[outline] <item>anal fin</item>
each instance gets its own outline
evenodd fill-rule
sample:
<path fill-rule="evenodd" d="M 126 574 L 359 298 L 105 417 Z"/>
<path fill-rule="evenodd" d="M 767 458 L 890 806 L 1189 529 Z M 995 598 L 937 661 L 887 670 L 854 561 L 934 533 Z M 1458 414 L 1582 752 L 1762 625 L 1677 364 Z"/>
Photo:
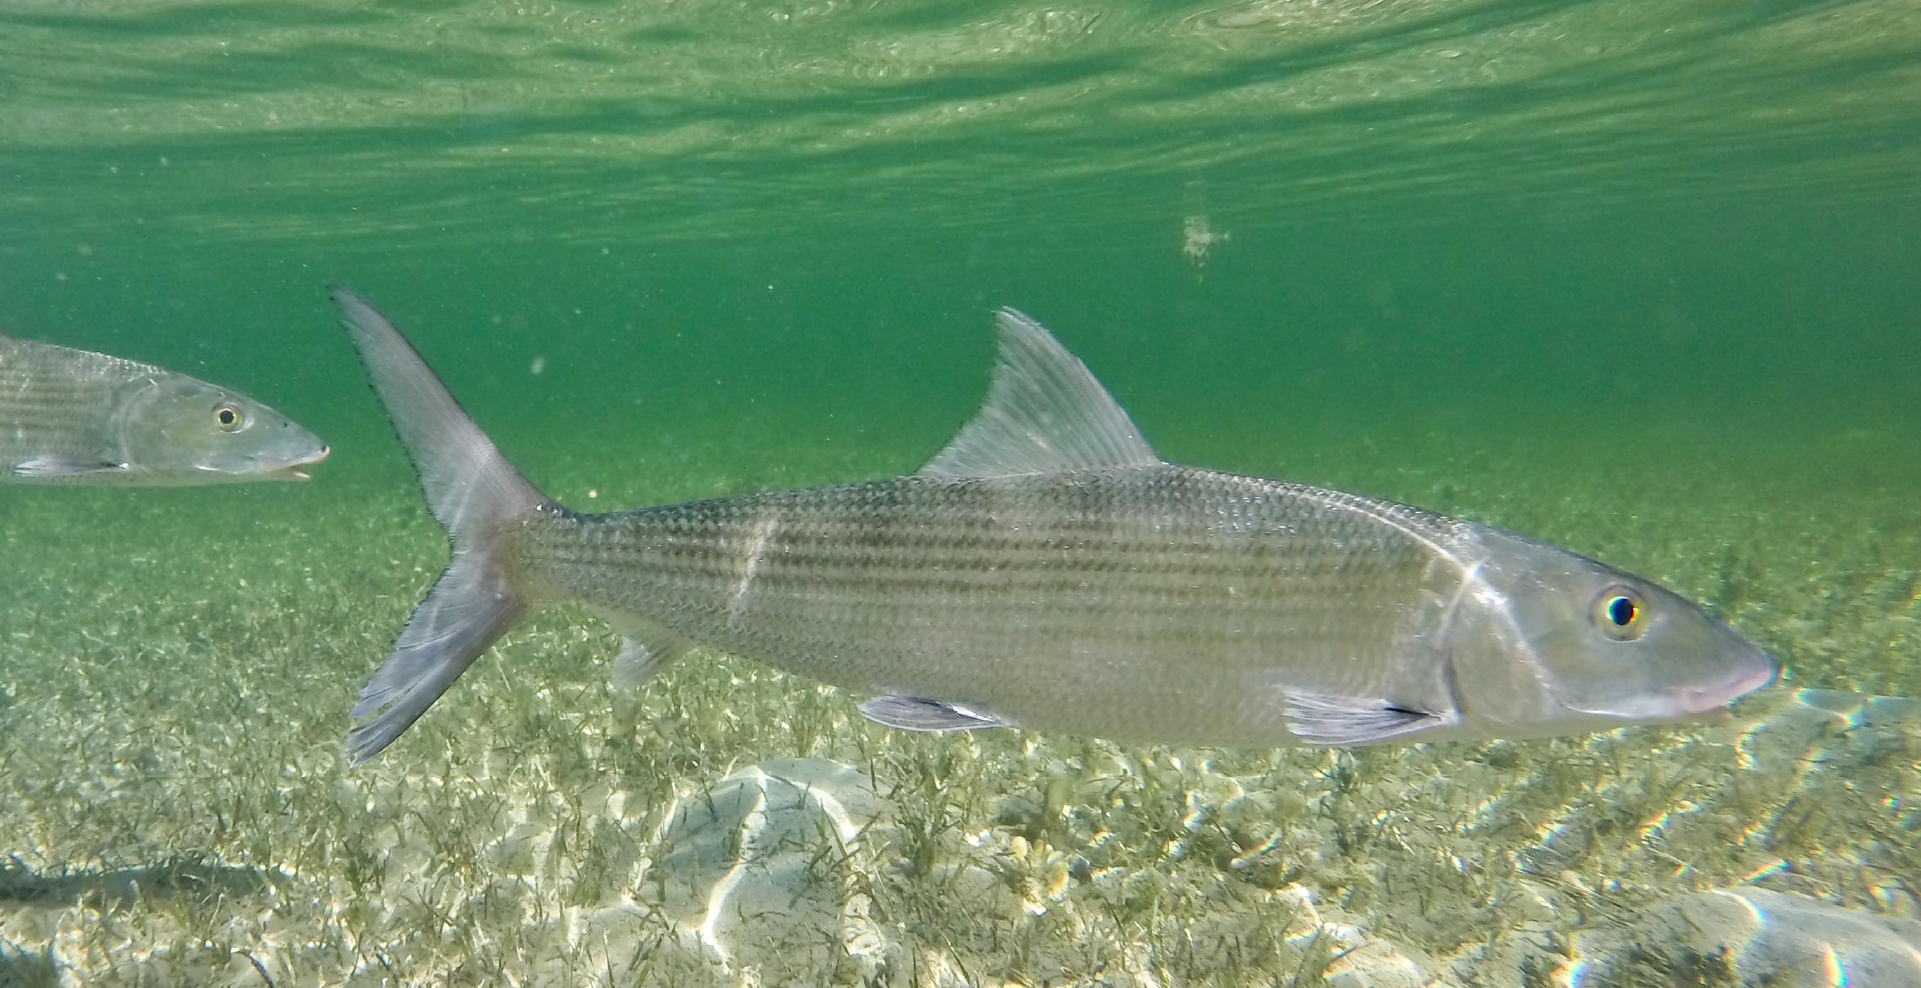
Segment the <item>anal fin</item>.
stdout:
<path fill-rule="evenodd" d="M 1454 719 L 1446 715 L 1399 706 L 1384 698 L 1348 696 L 1286 689 L 1283 711 L 1290 731 L 1305 743 L 1329 746 L 1355 746 L 1402 739 L 1453 723 Z"/>
<path fill-rule="evenodd" d="M 666 665 L 683 654 L 691 647 L 691 643 L 656 626 L 639 621 L 615 620 L 614 624 L 623 638 L 622 645 L 614 660 L 612 672 L 612 683 L 618 689 L 634 689 L 646 683 Z"/>
<path fill-rule="evenodd" d="M 880 724 L 897 729 L 920 732 L 971 730 L 1012 726 L 1004 720 L 954 704 L 928 699 L 895 695 L 881 695 L 860 704 L 862 714 Z"/>

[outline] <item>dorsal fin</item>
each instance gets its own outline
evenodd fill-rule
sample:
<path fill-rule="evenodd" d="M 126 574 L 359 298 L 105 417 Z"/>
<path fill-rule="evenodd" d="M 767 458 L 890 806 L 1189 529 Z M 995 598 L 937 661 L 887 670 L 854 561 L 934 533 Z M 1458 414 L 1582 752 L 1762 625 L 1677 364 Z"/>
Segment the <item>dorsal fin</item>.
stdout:
<path fill-rule="evenodd" d="M 980 411 L 945 448 L 916 474 L 923 477 L 962 478 L 1048 473 L 1103 467 L 1152 465 L 1160 461 L 1130 419 L 1084 365 L 1038 323 L 1014 309 L 1002 309 L 997 313 L 998 353 L 988 397 Z"/>

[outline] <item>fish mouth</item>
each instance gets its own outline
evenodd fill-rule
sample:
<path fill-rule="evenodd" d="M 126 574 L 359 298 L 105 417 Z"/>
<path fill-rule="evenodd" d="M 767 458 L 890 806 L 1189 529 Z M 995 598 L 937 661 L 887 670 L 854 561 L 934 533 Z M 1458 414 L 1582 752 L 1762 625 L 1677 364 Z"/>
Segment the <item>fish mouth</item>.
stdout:
<path fill-rule="evenodd" d="M 1727 716 L 1730 705 L 1749 694 L 1774 684 L 1780 674 L 1780 666 L 1770 657 L 1764 655 L 1765 663 L 1763 667 L 1722 686 L 1690 690 L 1684 692 L 1683 707 L 1690 715 Z"/>
<path fill-rule="evenodd" d="M 324 461 L 331 455 L 331 447 L 323 446 L 318 452 L 307 457 L 293 461 L 281 467 L 266 472 L 261 475 L 269 479 L 286 481 L 303 482 L 309 481 L 313 478 L 306 468 Z"/>

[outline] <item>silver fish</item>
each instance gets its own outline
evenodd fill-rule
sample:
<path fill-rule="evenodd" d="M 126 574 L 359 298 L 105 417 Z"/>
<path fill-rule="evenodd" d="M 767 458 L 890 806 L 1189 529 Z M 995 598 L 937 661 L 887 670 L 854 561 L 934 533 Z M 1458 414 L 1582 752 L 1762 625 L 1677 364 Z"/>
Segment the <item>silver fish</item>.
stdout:
<path fill-rule="evenodd" d="M 999 312 L 999 355 L 986 405 L 946 448 L 914 476 L 806 490 L 771 492 L 608 514 L 580 515 L 544 497 L 507 463 L 396 329 L 363 299 L 336 289 L 345 324 L 419 472 L 430 509 L 451 536 L 452 560 L 361 695 L 347 749 L 357 764 L 380 752 L 418 718 L 499 635 L 540 607 L 573 602 L 604 616 L 624 635 L 615 680 L 636 685 L 696 643 L 869 695 L 860 711 L 887 726 L 923 732 L 1009 726 L 1142 742 L 1266 746 L 1560 735 L 1714 715 L 1778 675 L 1771 657 L 1695 606 L 1653 583 L 1544 543 L 1403 505 L 1316 488 L 1163 463 L 1096 379 L 1038 324 L 1011 309 Z"/>
<path fill-rule="evenodd" d="M 19 482 L 138 486 L 199 485 L 264 480 L 308 480 L 306 468 L 327 458 L 330 448 L 317 437 L 265 405 L 230 390 L 151 365 L 93 352 L 0 335 L 0 482 Z"/>

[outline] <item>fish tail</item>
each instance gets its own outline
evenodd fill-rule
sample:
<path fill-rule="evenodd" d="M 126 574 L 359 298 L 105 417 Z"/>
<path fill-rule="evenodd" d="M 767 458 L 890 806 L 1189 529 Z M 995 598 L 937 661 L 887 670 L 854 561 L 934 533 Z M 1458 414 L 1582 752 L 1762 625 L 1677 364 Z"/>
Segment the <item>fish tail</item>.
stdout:
<path fill-rule="evenodd" d="M 452 551 L 451 562 L 413 614 L 389 656 L 362 691 L 351 716 L 373 718 L 351 729 L 346 748 L 354 766 L 365 762 L 389 745 L 431 706 L 493 642 L 528 614 L 529 606 L 504 564 L 503 533 L 529 513 L 558 507 L 517 472 L 465 412 L 403 335 L 366 301 L 342 287 L 330 291 L 376 391 L 416 469 L 430 511 L 447 531 Z"/>

